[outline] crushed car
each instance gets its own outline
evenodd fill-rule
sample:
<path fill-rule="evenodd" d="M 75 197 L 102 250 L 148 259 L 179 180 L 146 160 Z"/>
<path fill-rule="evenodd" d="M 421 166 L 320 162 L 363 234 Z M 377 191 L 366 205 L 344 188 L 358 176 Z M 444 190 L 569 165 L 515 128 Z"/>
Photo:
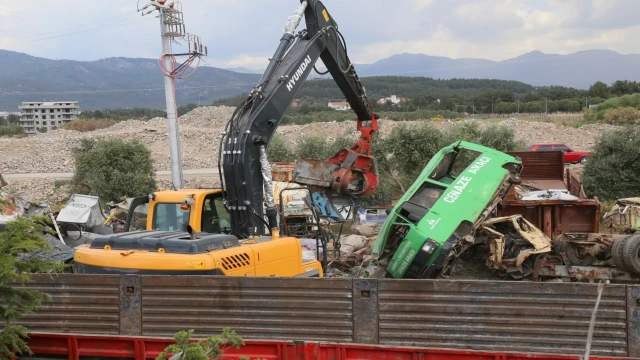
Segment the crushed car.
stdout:
<path fill-rule="evenodd" d="M 520 279 L 533 275 L 537 258 L 535 255 L 550 253 L 552 249 L 552 242 L 544 233 L 521 215 L 512 215 L 514 216 L 492 218 L 484 222 L 477 232 L 476 239 L 488 245 L 489 251 L 486 264 L 490 269 L 497 270 L 516 279 Z"/>

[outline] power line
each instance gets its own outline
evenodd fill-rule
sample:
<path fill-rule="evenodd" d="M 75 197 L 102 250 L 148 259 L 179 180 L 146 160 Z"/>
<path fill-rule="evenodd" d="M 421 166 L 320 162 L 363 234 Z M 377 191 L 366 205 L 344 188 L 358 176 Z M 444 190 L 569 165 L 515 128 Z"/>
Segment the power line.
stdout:
<path fill-rule="evenodd" d="M 100 26 L 95 28 L 84 29 L 80 31 L 73 32 L 65 34 L 53 36 L 37 39 L 25 41 L 21 43 L 28 43 L 57 38 L 64 37 L 77 34 L 98 30 L 111 27 L 114 25 L 122 24 L 123 25 L 132 24 L 148 20 L 144 18 L 137 20 L 124 20 L 122 21 Z"/>
<path fill-rule="evenodd" d="M 8 94 L 0 94 L 0 97 L 7 96 L 17 96 L 40 95 L 72 94 L 91 94 L 106 93 L 129 92 L 134 92 L 155 91 L 166 90 L 162 87 L 160 88 L 152 88 L 130 89 L 121 89 L 103 90 L 81 91 L 66 91 L 44 92 L 28 92 Z M 198 86 L 178 87 L 177 90 L 188 89 L 215 88 L 222 88 L 236 86 L 252 86 L 256 83 L 235 83 L 233 84 L 218 85 Z"/>
<path fill-rule="evenodd" d="M 31 38 L 43 35 L 55 34 L 64 31 L 90 26 L 94 26 L 97 24 L 103 23 L 107 21 L 123 18 L 130 18 L 132 19 L 138 16 L 135 14 L 124 14 L 126 15 L 121 15 L 113 17 L 98 21 L 93 21 L 92 23 L 83 25 L 79 25 L 61 29 L 54 31 L 50 31 L 34 34 L 28 36 L 24 36 L 19 38 L 15 38 L 15 40 L 19 40 Z"/>

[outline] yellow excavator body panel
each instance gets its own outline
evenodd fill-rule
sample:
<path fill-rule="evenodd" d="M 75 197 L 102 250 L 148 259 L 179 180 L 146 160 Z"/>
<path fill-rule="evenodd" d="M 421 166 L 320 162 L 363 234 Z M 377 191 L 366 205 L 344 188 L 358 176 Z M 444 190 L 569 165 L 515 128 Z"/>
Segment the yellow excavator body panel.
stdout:
<path fill-rule="evenodd" d="M 198 234 L 198 239 L 191 239 L 180 232 L 141 231 L 96 237 L 91 245 L 79 248 L 75 252 L 75 269 L 77 273 L 128 274 L 204 275 L 251 276 L 300 277 L 323 277 L 322 266 L 318 260 L 303 262 L 301 245 L 298 239 L 290 237 L 263 237 L 239 241 L 229 234 Z"/>

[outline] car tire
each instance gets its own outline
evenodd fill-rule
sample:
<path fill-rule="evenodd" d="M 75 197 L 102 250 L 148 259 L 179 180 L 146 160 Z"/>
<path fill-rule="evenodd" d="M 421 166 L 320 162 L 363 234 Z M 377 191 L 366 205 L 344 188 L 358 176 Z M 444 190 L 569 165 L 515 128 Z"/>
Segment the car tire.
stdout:
<path fill-rule="evenodd" d="M 612 246 L 611 253 L 612 260 L 616 267 L 624 271 L 630 271 L 625 264 L 623 257 L 623 251 L 625 246 L 631 235 L 625 235 L 615 240 Z"/>
<path fill-rule="evenodd" d="M 625 244 L 622 252 L 623 254 L 623 260 L 625 265 L 629 271 L 636 274 L 640 274 L 640 235 L 635 235 L 630 237 Z"/>
<path fill-rule="evenodd" d="M 587 157 L 581 157 L 578 162 L 580 164 L 585 165 L 587 162 Z"/>

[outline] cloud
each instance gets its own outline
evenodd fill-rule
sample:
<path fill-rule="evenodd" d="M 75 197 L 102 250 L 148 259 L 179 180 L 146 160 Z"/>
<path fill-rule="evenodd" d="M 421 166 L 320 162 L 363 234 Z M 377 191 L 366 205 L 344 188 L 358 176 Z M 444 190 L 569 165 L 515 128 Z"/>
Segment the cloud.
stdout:
<path fill-rule="evenodd" d="M 636 14 L 640 13 L 640 1 L 634 0 L 437 0 L 323 0 L 345 38 L 352 61 L 359 63 L 371 63 L 397 53 L 409 52 L 458 58 L 469 57 L 503 60 L 534 50 L 550 53 L 566 53 L 596 48 L 614 50 L 624 53 L 637 52 L 640 47 Z M 35 0 L 15 2 L 0 0 L 0 47 L 33 55 L 57 59 L 93 60 L 115 56 L 140 57 L 158 57 L 161 52 L 157 20 L 150 15 L 144 19 L 136 11 L 136 4 L 130 0 L 110 0 L 107 6 L 100 6 L 95 1 L 61 0 L 54 2 Z M 297 0 L 243 0 L 195 0 L 182 2 L 187 31 L 202 38 L 209 51 L 209 63 L 226 67 L 264 68 L 278 45 L 286 20 L 297 7 Z M 67 31 L 62 24 L 77 28 Z M 66 36 L 59 36 L 74 31 L 78 33 Z M 304 28 L 304 21 L 298 29 Z"/>
<path fill-rule="evenodd" d="M 258 69 L 265 68 L 269 62 L 269 56 L 250 56 L 245 54 L 238 57 L 228 60 L 221 62 L 226 67 L 244 67 L 252 69 Z"/>

